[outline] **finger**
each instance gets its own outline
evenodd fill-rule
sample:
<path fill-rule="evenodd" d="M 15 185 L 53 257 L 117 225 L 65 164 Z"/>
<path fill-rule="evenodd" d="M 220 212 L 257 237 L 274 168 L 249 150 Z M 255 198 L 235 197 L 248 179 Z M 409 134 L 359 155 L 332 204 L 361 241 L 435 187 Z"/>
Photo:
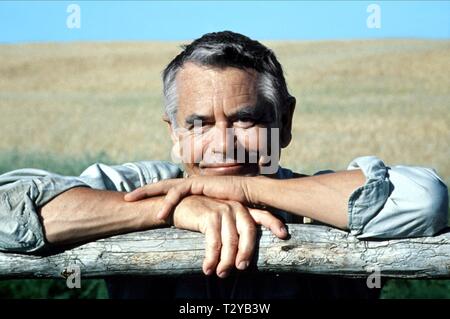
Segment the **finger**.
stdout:
<path fill-rule="evenodd" d="M 178 188 L 173 188 L 169 190 L 164 198 L 161 208 L 157 215 L 157 218 L 162 219 L 164 219 L 168 217 L 175 208 L 186 195 L 183 194 L 186 192 L 181 192 L 179 188 L 177 187 Z"/>
<path fill-rule="evenodd" d="M 287 238 L 288 233 L 284 223 L 267 211 L 253 208 L 248 208 L 249 212 L 253 218 L 256 223 L 265 227 L 271 230 L 274 235 L 281 239 Z"/>
<path fill-rule="evenodd" d="M 152 184 L 146 185 L 135 190 L 129 193 L 125 194 L 124 199 L 126 201 L 136 201 L 144 199 L 148 197 L 167 194 L 166 193 L 169 188 L 166 183 L 155 183 L 157 184 Z"/>
<path fill-rule="evenodd" d="M 237 213 L 236 218 L 236 226 L 239 237 L 238 253 L 236 259 L 236 267 L 240 270 L 246 269 L 249 265 L 253 255 L 256 243 L 256 238 L 257 232 L 255 223 L 248 211 L 245 207 L 241 207 L 243 208 Z"/>
<path fill-rule="evenodd" d="M 143 199 L 148 197 L 167 194 L 168 191 L 177 184 L 178 184 L 182 181 L 175 179 L 171 179 L 167 180 L 164 180 L 153 184 L 149 184 L 142 187 L 138 188 L 133 191 L 129 193 L 125 194 L 124 199 L 126 201 L 135 201 Z"/>
<path fill-rule="evenodd" d="M 222 214 L 222 220 L 221 235 L 222 245 L 220 255 L 220 261 L 216 271 L 218 276 L 221 278 L 224 278 L 228 276 L 235 264 L 237 249 L 238 251 L 238 244 L 239 240 L 234 217 L 230 214 Z"/>
<path fill-rule="evenodd" d="M 171 188 L 167 193 L 163 201 L 162 207 L 160 211 L 157 216 L 158 218 L 162 219 L 167 218 L 170 214 L 183 198 L 187 196 L 192 194 L 191 190 L 192 186 L 192 181 L 186 181 Z"/>
<path fill-rule="evenodd" d="M 214 218 L 209 222 L 205 231 L 205 257 L 203 263 L 203 272 L 207 275 L 211 275 L 214 271 L 219 261 L 222 244 L 221 239 L 221 220 L 220 216 L 216 215 L 218 218 Z"/>

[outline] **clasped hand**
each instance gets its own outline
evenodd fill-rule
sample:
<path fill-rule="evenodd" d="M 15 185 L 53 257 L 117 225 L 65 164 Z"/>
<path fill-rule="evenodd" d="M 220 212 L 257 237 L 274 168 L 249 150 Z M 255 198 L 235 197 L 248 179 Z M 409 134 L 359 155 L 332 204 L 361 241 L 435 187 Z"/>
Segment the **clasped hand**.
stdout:
<path fill-rule="evenodd" d="M 288 234 L 282 222 L 266 210 L 254 208 L 255 203 L 246 180 L 250 177 L 226 176 L 216 176 L 212 177 L 201 176 L 182 179 L 170 179 L 147 185 L 125 195 L 124 200 L 129 201 L 136 201 L 150 197 L 165 195 L 162 207 L 157 216 L 161 219 L 171 219 L 175 227 L 188 230 L 202 232 L 205 236 L 205 258 L 203 264 L 203 271 L 207 276 L 215 272 L 221 278 L 227 277 L 234 267 L 240 270 L 246 269 L 249 265 L 255 250 L 257 230 L 257 225 L 261 225 L 271 230 L 274 235 L 281 239 L 286 238 Z"/>

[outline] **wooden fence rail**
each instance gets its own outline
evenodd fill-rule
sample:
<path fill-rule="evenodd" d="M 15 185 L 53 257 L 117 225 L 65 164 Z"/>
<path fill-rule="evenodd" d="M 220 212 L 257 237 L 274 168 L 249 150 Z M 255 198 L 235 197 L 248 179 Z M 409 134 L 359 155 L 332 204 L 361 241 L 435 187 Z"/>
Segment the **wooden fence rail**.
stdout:
<path fill-rule="evenodd" d="M 378 269 L 383 276 L 405 278 L 450 278 L 450 229 L 435 237 L 376 241 L 361 241 L 345 232 L 324 226 L 288 224 L 291 237 L 287 240 L 278 240 L 267 230 L 262 230 L 259 242 L 259 247 L 255 257 L 255 268 L 259 271 L 293 272 L 356 277 L 365 277 L 370 273 Z M 200 272 L 204 253 L 204 238 L 202 234 L 170 228 L 146 231 L 111 237 L 92 242 L 47 256 L 41 256 L 0 253 L 0 278 L 54 278 L 67 276 L 68 270 L 75 265 L 79 267 L 82 277 L 102 277 L 114 275 L 176 275 Z"/>

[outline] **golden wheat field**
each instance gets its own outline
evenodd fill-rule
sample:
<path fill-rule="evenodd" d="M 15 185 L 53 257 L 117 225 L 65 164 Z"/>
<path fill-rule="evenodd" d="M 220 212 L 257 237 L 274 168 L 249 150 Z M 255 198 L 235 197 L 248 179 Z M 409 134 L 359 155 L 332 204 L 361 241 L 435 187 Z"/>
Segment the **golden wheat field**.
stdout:
<path fill-rule="evenodd" d="M 345 169 L 350 160 L 356 156 L 372 154 L 377 155 L 390 165 L 401 164 L 433 166 L 448 184 L 450 177 L 450 41 L 416 40 L 356 41 L 284 42 L 265 42 L 277 55 L 285 70 L 290 91 L 298 100 L 294 121 L 293 142 L 282 154 L 282 164 L 305 174 L 324 169 Z M 0 154 L 13 151 L 30 156 L 35 153 L 75 158 L 102 153 L 117 163 L 147 159 L 170 160 L 170 142 L 167 129 L 162 120 L 162 100 L 160 75 L 163 68 L 179 50 L 180 43 L 168 42 L 130 43 L 81 43 L 0 45 Z"/>

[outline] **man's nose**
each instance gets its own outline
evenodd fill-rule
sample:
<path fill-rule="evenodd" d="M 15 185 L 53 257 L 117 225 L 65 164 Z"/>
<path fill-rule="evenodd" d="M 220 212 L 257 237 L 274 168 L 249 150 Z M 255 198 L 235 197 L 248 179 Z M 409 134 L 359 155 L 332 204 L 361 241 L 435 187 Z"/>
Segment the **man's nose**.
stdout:
<path fill-rule="evenodd" d="M 214 153 L 229 154 L 233 154 L 235 146 L 235 138 L 233 128 L 225 125 L 215 126 L 215 130 L 212 142 L 212 148 Z"/>

